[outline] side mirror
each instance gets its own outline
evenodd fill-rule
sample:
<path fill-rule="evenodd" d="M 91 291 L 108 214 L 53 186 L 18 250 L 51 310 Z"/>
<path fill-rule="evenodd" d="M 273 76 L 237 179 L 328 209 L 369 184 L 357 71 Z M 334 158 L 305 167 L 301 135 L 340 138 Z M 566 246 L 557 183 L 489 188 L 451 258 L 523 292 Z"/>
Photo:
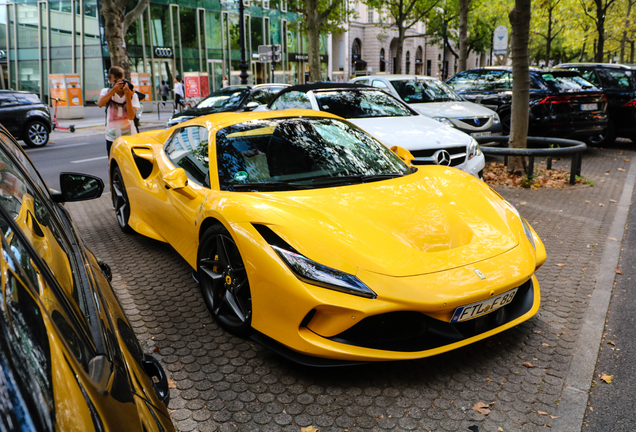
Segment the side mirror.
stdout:
<path fill-rule="evenodd" d="M 193 200 L 196 196 L 194 192 L 188 187 L 188 180 L 186 172 L 183 168 L 176 168 L 163 176 L 163 180 L 165 184 L 166 189 L 171 189 Z"/>
<path fill-rule="evenodd" d="M 252 101 L 248 103 L 247 103 L 244 108 L 245 111 L 251 111 L 260 106 L 260 105 L 258 102 Z"/>
<path fill-rule="evenodd" d="M 53 201 L 59 203 L 81 201 L 99 198 L 104 190 L 104 184 L 101 178 L 87 174 L 71 173 L 60 173 L 60 186 L 61 192 L 52 194 Z"/>
<path fill-rule="evenodd" d="M 412 166 L 411 162 L 413 161 L 414 157 L 411 153 L 411 152 L 402 147 L 398 146 L 393 146 L 392 148 L 391 146 L 391 151 L 395 154 L 404 162 L 409 166 Z"/>

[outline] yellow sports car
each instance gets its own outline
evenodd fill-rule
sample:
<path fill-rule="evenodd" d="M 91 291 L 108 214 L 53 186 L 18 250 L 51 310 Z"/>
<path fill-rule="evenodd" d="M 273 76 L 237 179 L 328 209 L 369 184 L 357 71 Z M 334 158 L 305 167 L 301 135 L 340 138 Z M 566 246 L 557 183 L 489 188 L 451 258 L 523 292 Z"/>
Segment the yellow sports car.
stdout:
<path fill-rule="evenodd" d="M 363 130 L 334 115 L 305 109 L 271 112 L 214 114 L 189 121 L 169 129 L 120 138 L 113 145 L 110 161 L 112 197 L 120 227 L 170 244 L 193 267 L 206 303 L 217 322 L 229 332 L 254 339 L 298 361 L 319 364 L 325 360 L 353 362 L 421 358 L 452 350 L 500 332 L 531 318 L 539 308 L 540 294 L 535 272 L 547 258 L 543 242 L 514 208 L 483 182 L 459 170 L 436 165 L 412 167 L 410 152 L 396 146 L 391 151 Z"/>

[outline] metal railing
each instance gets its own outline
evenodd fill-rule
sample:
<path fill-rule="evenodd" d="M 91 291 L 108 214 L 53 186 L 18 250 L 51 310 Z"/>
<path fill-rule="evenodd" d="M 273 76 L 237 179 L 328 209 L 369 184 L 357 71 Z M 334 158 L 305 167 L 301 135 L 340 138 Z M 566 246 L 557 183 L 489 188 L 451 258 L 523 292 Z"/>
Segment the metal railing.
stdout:
<path fill-rule="evenodd" d="M 156 104 L 158 116 L 158 120 L 160 120 L 161 108 L 163 107 L 170 106 L 171 108 L 171 114 L 175 114 L 175 105 L 173 101 L 168 101 L 162 102 L 164 101 L 160 101 Z"/>
<path fill-rule="evenodd" d="M 535 144 L 540 144 L 543 148 L 517 148 L 481 146 L 482 153 L 489 155 L 502 155 L 506 157 L 506 166 L 508 156 L 523 156 L 528 157 L 528 162 L 526 174 L 531 177 L 534 173 L 534 163 L 536 157 L 547 157 L 546 164 L 547 169 L 551 169 L 553 156 L 572 155 L 570 175 L 570 184 L 574 185 L 576 181 L 576 176 L 580 176 L 582 161 L 582 152 L 587 149 L 587 145 L 580 141 L 559 138 L 541 137 L 527 137 L 528 145 Z M 503 143 L 507 144 L 509 140 L 509 136 L 491 136 L 474 138 L 481 144 L 495 142 L 499 144 Z"/>

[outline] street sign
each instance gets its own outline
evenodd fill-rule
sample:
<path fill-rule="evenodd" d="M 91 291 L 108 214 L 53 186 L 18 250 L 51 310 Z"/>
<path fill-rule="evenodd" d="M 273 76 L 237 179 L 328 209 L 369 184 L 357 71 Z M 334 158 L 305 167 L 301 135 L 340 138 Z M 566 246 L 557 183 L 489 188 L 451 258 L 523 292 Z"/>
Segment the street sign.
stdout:
<path fill-rule="evenodd" d="M 508 28 L 505 26 L 499 26 L 494 30 L 493 41 L 493 53 L 496 55 L 503 55 L 507 54 L 508 48 Z"/>
<path fill-rule="evenodd" d="M 263 63 L 268 62 L 279 62 L 282 60 L 281 49 L 281 44 L 275 44 L 273 45 L 259 45 L 258 47 L 259 57 L 258 61 Z"/>

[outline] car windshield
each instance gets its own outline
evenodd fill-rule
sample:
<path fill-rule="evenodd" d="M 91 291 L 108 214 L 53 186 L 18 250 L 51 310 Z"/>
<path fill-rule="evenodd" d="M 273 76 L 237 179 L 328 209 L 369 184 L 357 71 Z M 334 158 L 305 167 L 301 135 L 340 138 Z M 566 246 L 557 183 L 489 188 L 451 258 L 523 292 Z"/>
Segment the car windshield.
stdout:
<path fill-rule="evenodd" d="M 217 163 L 221 190 L 237 191 L 306 189 L 374 181 L 406 175 L 412 171 L 394 153 L 365 132 L 351 124 L 333 118 L 279 118 L 253 120 L 220 130 L 216 136 Z"/>
<path fill-rule="evenodd" d="M 453 101 L 462 101 L 463 99 L 448 86 L 439 81 L 431 79 L 425 80 L 394 80 L 390 82 L 403 100 L 408 103 L 444 102 Z"/>
<path fill-rule="evenodd" d="M 354 90 L 322 91 L 314 94 L 321 110 L 349 119 L 379 117 L 393 117 L 410 116 L 415 115 L 395 98 L 380 90 L 359 90 Z"/>
<path fill-rule="evenodd" d="M 595 86 L 581 77 L 576 75 L 559 75 L 551 73 L 542 73 L 541 77 L 550 87 L 560 92 L 574 92 L 590 90 L 598 90 Z"/>
<path fill-rule="evenodd" d="M 241 101 L 244 97 L 249 92 L 249 88 L 239 88 L 241 89 L 229 90 L 224 90 L 217 92 L 211 94 L 196 105 L 196 108 L 231 108 L 238 107 Z"/>

